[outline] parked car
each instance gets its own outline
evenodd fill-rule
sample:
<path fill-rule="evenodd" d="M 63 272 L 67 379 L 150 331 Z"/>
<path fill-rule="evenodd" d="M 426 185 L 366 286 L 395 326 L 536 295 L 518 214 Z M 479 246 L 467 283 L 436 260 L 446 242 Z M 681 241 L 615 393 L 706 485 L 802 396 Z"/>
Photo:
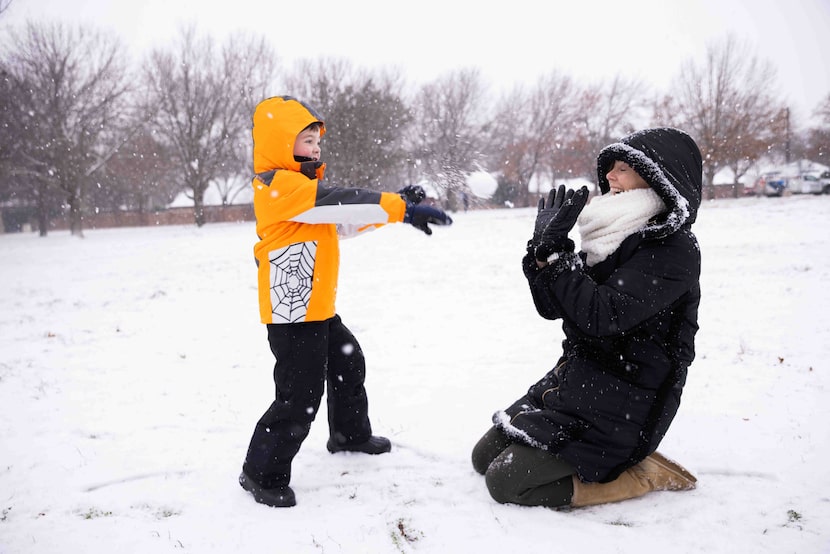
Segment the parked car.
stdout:
<path fill-rule="evenodd" d="M 827 171 L 825 171 L 819 175 L 819 180 L 822 185 L 822 194 L 830 194 L 830 170 Z"/>
<path fill-rule="evenodd" d="M 756 194 L 761 194 L 767 196 L 781 196 L 787 187 L 787 179 L 783 176 L 781 171 L 770 171 L 760 175 L 755 184 L 754 189 Z"/>
<path fill-rule="evenodd" d="M 802 173 L 787 180 L 787 188 L 794 194 L 823 194 L 823 186 L 818 173 Z"/>

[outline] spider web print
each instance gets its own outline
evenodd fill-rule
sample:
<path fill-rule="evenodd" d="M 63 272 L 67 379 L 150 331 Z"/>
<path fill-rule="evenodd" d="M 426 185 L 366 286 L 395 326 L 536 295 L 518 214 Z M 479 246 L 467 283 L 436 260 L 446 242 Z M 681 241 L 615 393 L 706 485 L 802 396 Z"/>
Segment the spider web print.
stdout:
<path fill-rule="evenodd" d="M 311 292 L 314 261 L 317 246 L 317 242 L 296 243 L 278 250 L 273 251 L 269 254 L 271 284 L 271 305 L 274 323 L 292 323 L 304 320 L 306 315 Z"/>

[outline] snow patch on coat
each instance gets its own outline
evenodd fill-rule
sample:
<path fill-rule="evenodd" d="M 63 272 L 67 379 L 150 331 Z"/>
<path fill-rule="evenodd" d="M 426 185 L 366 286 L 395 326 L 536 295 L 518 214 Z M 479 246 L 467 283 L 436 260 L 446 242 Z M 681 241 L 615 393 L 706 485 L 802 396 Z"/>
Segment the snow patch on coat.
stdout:
<path fill-rule="evenodd" d="M 524 431 L 516 427 L 512 423 L 512 417 L 505 411 L 501 410 L 494 413 L 492 420 L 495 426 L 505 433 L 510 438 L 532 447 L 538 448 L 544 450 L 548 450 L 548 446 L 534 438 Z M 528 407 L 527 411 L 520 413 L 536 412 L 540 412 L 541 410 Z"/>

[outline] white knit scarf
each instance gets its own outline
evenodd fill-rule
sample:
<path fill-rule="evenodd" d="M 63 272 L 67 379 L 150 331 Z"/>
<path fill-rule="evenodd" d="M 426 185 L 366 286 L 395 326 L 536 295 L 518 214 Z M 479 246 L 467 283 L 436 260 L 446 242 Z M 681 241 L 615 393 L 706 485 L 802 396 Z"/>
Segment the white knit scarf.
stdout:
<path fill-rule="evenodd" d="M 663 201 L 651 187 L 646 189 L 635 189 L 615 194 L 607 194 L 593 198 L 581 213 L 577 220 L 581 237 L 581 250 L 587 254 L 586 264 L 592 266 L 604 260 L 617 249 L 623 240 L 630 235 L 641 230 L 651 218 L 667 209 Z"/>

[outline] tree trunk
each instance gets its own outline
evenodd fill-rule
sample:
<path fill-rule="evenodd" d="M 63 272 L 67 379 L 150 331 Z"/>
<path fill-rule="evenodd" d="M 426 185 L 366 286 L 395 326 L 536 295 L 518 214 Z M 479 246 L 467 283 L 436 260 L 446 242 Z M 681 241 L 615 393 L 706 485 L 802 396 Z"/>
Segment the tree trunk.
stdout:
<path fill-rule="evenodd" d="M 80 199 L 78 195 L 73 194 L 68 198 L 69 208 L 70 208 L 69 217 L 70 233 L 74 236 L 83 237 L 83 220 Z"/>
<path fill-rule="evenodd" d="M 138 205 L 139 219 L 140 225 L 145 226 L 149 225 L 148 207 L 149 201 L 149 196 L 146 194 L 139 194 L 138 199 Z"/>
<path fill-rule="evenodd" d="M 203 194 L 194 193 L 194 217 L 197 227 L 202 227 L 205 223 L 204 203 Z"/>
<path fill-rule="evenodd" d="M 530 205 L 530 201 L 529 180 L 520 179 L 518 185 L 517 198 L 516 207 L 527 207 Z"/>
<path fill-rule="evenodd" d="M 46 204 L 45 195 L 41 193 L 42 194 L 38 194 L 37 203 L 37 215 L 39 236 L 44 237 L 48 236 L 48 227 L 49 219 Z"/>
<path fill-rule="evenodd" d="M 715 199 L 715 187 L 714 182 L 715 169 L 712 167 L 704 167 L 704 197 L 709 200 Z"/>

